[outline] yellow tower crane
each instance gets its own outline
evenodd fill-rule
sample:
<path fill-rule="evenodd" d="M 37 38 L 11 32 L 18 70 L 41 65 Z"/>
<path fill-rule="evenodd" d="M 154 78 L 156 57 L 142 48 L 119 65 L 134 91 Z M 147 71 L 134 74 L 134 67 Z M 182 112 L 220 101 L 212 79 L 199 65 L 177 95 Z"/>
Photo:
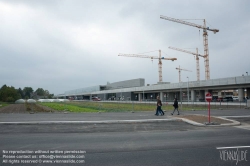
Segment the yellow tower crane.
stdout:
<path fill-rule="evenodd" d="M 204 59 L 205 57 L 205 56 L 198 54 L 198 48 L 196 48 L 196 53 L 182 49 L 173 47 L 169 47 L 169 49 L 171 49 L 187 53 L 191 54 L 196 56 L 196 65 L 197 77 L 197 81 L 201 80 L 200 79 L 200 71 L 199 60 L 199 56 L 203 57 Z"/>
<path fill-rule="evenodd" d="M 178 19 L 173 18 L 165 16 L 162 16 L 161 14 L 160 18 L 163 19 L 170 21 L 176 22 L 179 23 L 186 25 L 187 25 L 199 28 L 199 29 L 203 29 L 203 40 L 204 48 L 205 64 L 205 76 L 206 80 L 209 80 L 210 78 L 209 60 L 209 56 L 208 41 L 208 35 L 207 31 L 214 31 L 212 32 L 216 33 L 220 31 L 217 29 L 210 29 L 210 28 L 206 26 L 206 22 L 205 19 L 203 20 L 204 24 L 203 26 L 201 25 L 197 25 L 199 24 L 192 23 Z"/>
<path fill-rule="evenodd" d="M 143 58 L 150 58 L 151 60 L 156 59 L 160 60 L 159 61 L 158 66 L 159 79 L 159 82 L 162 82 L 162 60 L 171 60 L 173 61 L 178 59 L 176 58 L 169 58 L 161 57 L 161 50 L 159 50 L 159 57 L 155 56 L 142 55 L 134 54 L 121 54 L 121 52 L 118 56 L 134 57 Z"/>
<path fill-rule="evenodd" d="M 181 69 L 179 65 L 179 68 L 177 68 L 175 69 L 179 71 L 179 82 L 181 82 L 181 71 L 184 70 L 182 71 L 187 71 L 192 72 L 192 71 L 185 69 Z"/>

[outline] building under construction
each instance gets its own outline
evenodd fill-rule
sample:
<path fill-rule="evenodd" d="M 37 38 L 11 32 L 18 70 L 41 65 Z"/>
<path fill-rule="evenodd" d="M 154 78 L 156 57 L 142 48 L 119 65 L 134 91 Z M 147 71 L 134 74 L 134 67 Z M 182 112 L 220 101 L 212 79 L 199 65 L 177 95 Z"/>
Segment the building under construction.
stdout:
<path fill-rule="evenodd" d="M 216 79 L 205 80 L 199 81 L 193 81 L 174 83 L 161 83 L 150 85 L 145 85 L 145 79 L 142 78 L 123 81 L 111 83 L 107 83 L 107 85 L 100 85 L 78 89 L 67 91 L 65 93 L 54 96 L 60 98 L 70 99 L 71 98 L 79 100 L 90 100 L 94 97 L 98 97 L 102 100 L 131 101 L 148 101 L 155 100 L 158 95 L 162 101 L 172 101 L 175 97 L 180 100 L 193 102 L 200 101 L 205 101 L 205 96 L 208 92 L 216 96 L 220 95 L 223 97 L 229 94 L 225 91 L 232 90 L 237 90 L 239 101 L 243 101 L 245 96 L 250 96 L 250 76 L 240 76 L 236 77 L 232 77 Z"/>

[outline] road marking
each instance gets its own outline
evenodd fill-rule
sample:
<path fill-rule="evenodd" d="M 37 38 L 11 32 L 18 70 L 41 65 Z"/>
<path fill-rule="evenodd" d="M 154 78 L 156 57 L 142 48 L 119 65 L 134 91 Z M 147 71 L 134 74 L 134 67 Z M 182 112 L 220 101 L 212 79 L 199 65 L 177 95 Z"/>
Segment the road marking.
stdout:
<path fill-rule="evenodd" d="M 175 118 L 171 118 L 169 119 L 148 119 L 130 120 L 114 120 L 96 121 L 33 121 L 15 122 L 0 122 L 0 124 L 85 124 L 91 124 L 110 123 L 141 123 L 146 122 L 144 123 L 151 122 L 162 122 L 173 121 L 177 121 L 179 120 Z"/>
<path fill-rule="evenodd" d="M 221 116 L 219 117 L 232 118 L 245 118 L 250 117 L 250 115 L 244 115 L 242 116 Z"/>
<path fill-rule="evenodd" d="M 231 147 L 218 147 L 215 149 L 226 149 L 239 148 L 237 149 L 242 148 L 250 148 L 250 146 L 233 146 Z"/>
<path fill-rule="evenodd" d="M 234 126 L 234 127 L 242 129 L 250 130 L 250 125 L 244 125 L 240 126 Z"/>

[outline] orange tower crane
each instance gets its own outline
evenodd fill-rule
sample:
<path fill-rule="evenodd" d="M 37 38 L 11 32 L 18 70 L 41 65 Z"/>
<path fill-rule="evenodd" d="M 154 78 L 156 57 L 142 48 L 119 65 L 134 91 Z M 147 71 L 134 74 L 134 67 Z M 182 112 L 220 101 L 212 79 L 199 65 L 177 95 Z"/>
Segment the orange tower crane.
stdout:
<path fill-rule="evenodd" d="M 169 58 L 161 57 L 161 50 L 159 50 L 159 57 L 155 56 L 142 55 L 134 54 L 121 54 L 121 52 L 118 56 L 134 57 L 143 58 L 149 58 L 153 60 L 153 59 L 157 59 L 159 60 L 158 67 L 159 78 L 159 82 L 162 82 L 162 60 L 171 60 L 173 61 L 178 59 L 176 58 Z"/>
<path fill-rule="evenodd" d="M 181 71 L 184 70 L 182 71 L 187 71 L 192 72 L 192 71 L 185 69 L 181 69 L 179 65 L 179 68 L 177 68 L 175 69 L 179 71 L 179 82 L 181 82 Z"/>
<path fill-rule="evenodd" d="M 196 53 L 189 51 L 178 48 L 173 47 L 169 47 L 169 49 L 171 49 L 187 53 L 191 54 L 196 56 L 196 65 L 197 77 L 197 81 L 201 80 L 200 79 L 200 71 L 199 60 L 199 56 L 203 57 L 204 59 L 205 57 L 205 56 L 198 54 L 198 48 L 196 48 Z"/>
<path fill-rule="evenodd" d="M 173 18 L 165 16 L 160 16 L 161 19 L 165 19 L 166 20 L 175 22 L 199 28 L 199 29 L 203 29 L 203 40 L 204 48 L 205 64 L 205 76 L 206 80 L 209 80 L 210 78 L 209 60 L 209 56 L 208 41 L 208 35 L 207 31 L 214 31 L 212 32 L 216 33 L 220 31 L 217 29 L 210 29 L 210 28 L 206 26 L 206 22 L 204 18 L 203 22 L 204 20 L 204 24 L 203 26 L 201 25 L 197 25 L 199 24 L 192 23 L 178 19 Z"/>

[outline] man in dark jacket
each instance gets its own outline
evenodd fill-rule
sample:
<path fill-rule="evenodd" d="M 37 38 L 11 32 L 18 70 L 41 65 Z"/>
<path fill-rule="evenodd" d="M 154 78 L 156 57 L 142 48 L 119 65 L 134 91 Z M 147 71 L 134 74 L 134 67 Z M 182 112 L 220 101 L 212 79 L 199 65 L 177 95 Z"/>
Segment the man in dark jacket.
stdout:
<path fill-rule="evenodd" d="M 164 113 L 161 108 L 162 104 L 162 103 L 159 96 L 157 96 L 157 103 L 156 114 L 154 114 L 158 116 L 159 115 L 164 115 Z"/>
<path fill-rule="evenodd" d="M 178 112 L 177 116 L 178 115 L 180 115 L 178 109 L 178 102 L 176 97 L 174 100 L 174 105 L 173 103 L 174 109 L 173 113 L 170 114 L 173 115 L 176 109 Z"/>

